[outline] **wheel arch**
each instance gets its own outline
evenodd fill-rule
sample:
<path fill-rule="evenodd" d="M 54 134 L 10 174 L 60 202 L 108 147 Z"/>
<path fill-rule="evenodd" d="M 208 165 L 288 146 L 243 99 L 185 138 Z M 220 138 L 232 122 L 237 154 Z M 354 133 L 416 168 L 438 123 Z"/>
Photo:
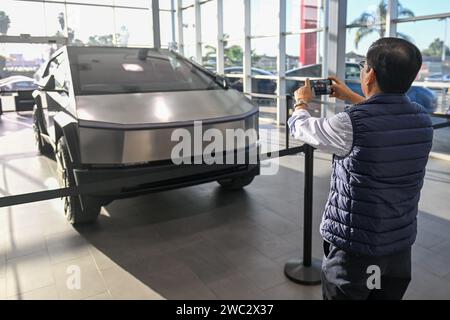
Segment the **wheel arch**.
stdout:
<path fill-rule="evenodd" d="M 57 143 L 63 137 L 65 137 L 67 144 L 68 151 L 74 167 L 79 167 L 81 164 L 81 156 L 79 140 L 79 136 L 78 123 L 75 118 L 63 112 L 59 112 L 54 118 L 55 142 Z"/>

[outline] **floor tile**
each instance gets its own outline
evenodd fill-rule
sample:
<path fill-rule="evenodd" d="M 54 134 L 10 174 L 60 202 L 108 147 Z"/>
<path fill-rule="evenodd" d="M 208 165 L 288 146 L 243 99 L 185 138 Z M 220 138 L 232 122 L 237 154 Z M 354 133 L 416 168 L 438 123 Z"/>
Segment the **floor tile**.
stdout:
<path fill-rule="evenodd" d="M 104 281 L 91 256 L 83 257 L 68 261 L 53 265 L 51 268 L 56 282 L 56 286 L 61 299 L 66 299 L 70 300 L 75 299 L 83 299 L 103 293 L 107 290 Z"/>
<path fill-rule="evenodd" d="M 39 252 L 16 258 L 7 261 L 6 279 L 7 297 L 14 296 L 31 291 L 52 285 L 54 284 L 54 279 L 51 270 L 50 260 L 46 250 Z"/>
<path fill-rule="evenodd" d="M 159 300 L 163 298 L 160 295 L 145 285 L 128 273 L 122 269 L 118 267 L 114 267 L 103 271 L 102 274 L 106 284 L 106 286 L 111 295 L 113 299 L 118 299 L 125 300 L 129 299 L 136 300 Z"/>

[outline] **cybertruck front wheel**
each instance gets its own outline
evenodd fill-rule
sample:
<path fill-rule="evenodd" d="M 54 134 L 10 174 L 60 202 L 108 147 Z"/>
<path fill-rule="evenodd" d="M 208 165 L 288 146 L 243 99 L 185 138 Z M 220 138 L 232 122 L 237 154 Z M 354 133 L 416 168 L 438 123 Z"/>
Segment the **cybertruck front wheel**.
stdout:
<path fill-rule="evenodd" d="M 221 186 L 223 188 L 226 190 L 235 191 L 235 190 L 239 190 L 249 185 L 254 181 L 255 175 L 245 175 L 247 176 L 242 176 L 234 178 L 217 180 L 219 181 L 218 182 Z"/>
<path fill-rule="evenodd" d="M 75 226 L 87 224 L 90 224 L 96 221 L 101 210 L 101 203 L 95 197 L 87 196 L 69 196 L 63 198 L 65 215 L 68 221 Z M 56 154 L 58 173 L 61 187 L 73 187 L 76 185 L 72 162 L 70 158 L 65 137 L 63 137 L 58 141 Z"/>

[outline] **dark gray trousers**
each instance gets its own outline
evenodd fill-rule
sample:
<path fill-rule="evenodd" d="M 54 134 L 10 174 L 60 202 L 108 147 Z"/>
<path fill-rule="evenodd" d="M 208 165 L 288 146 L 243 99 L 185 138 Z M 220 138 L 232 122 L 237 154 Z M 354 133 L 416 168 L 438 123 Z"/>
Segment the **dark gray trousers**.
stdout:
<path fill-rule="evenodd" d="M 391 255 L 380 257 L 373 257 L 355 254 L 344 251 L 325 241 L 324 242 L 324 258 L 322 266 L 322 287 L 324 300 L 401 300 L 405 293 L 411 280 L 411 248 Z"/>

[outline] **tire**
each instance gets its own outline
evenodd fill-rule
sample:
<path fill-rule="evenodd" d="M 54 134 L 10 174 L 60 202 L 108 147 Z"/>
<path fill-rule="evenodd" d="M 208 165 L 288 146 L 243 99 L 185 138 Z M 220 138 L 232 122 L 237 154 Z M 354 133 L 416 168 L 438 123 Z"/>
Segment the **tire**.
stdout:
<path fill-rule="evenodd" d="M 53 155 L 54 151 L 51 145 L 42 138 L 41 133 L 41 128 L 43 121 L 41 113 L 38 110 L 36 106 L 35 106 L 33 110 L 33 127 L 35 138 L 36 143 L 38 150 L 41 155 L 49 156 Z"/>
<path fill-rule="evenodd" d="M 75 226 L 90 224 L 96 221 L 101 211 L 101 202 L 93 196 L 82 196 L 83 207 L 81 203 L 80 196 L 69 196 L 63 198 L 65 216 L 70 223 Z M 72 187 L 76 185 L 72 162 L 70 158 L 65 137 L 62 137 L 58 142 L 57 147 L 56 156 L 60 186 L 63 187 Z"/>
<path fill-rule="evenodd" d="M 240 190 L 249 185 L 254 181 L 255 175 L 249 175 L 245 176 L 228 179 L 224 179 L 218 180 L 218 182 L 221 186 L 223 188 L 226 190 L 233 191 Z"/>

